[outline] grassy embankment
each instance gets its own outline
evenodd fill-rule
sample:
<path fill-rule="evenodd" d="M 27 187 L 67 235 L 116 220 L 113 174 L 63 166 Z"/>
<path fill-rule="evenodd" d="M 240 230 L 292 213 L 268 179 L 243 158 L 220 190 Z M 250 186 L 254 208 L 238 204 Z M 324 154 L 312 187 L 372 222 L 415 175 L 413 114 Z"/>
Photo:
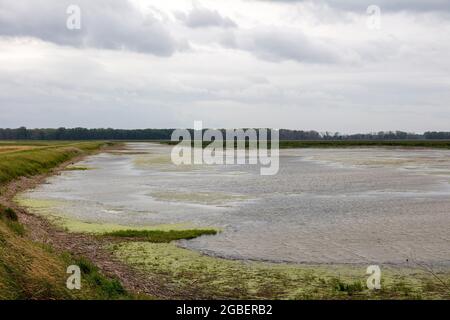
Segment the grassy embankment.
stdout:
<path fill-rule="evenodd" d="M 51 247 L 34 242 L 27 238 L 27 229 L 19 222 L 15 211 L 0 204 L 0 299 L 121 299 L 130 297 L 116 279 L 109 279 L 101 274 L 97 267 L 82 257 L 75 257 L 67 253 L 57 253 Z M 56 166 L 77 156 L 97 150 L 104 143 L 43 143 L 37 142 L 23 143 L 0 143 L 0 185 L 3 190 L 7 183 L 24 176 L 29 176 L 46 173 Z M 67 278 L 66 267 L 73 264 L 80 266 L 83 273 L 82 282 L 82 290 L 71 291 L 66 288 L 65 283 Z"/>
<path fill-rule="evenodd" d="M 30 176 L 40 174 L 44 174 L 58 165 L 73 158 L 93 151 L 99 148 L 103 143 L 98 142 L 64 143 L 51 143 L 47 145 L 43 145 L 39 142 L 32 142 L 26 145 L 22 142 L 21 144 L 0 143 L 0 186 L 4 186 L 7 183 L 15 179 L 25 176 Z"/>
<path fill-rule="evenodd" d="M 11 215 L 12 210 L 1 206 L 0 211 L 0 299 L 126 299 L 131 297 L 123 288 L 118 280 L 108 278 L 101 274 L 97 267 L 82 257 L 75 257 L 67 253 L 58 253 L 48 246 L 33 242 L 26 237 L 26 228 Z M 82 290 L 71 291 L 67 289 L 65 283 L 68 276 L 65 271 L 69 265 L 78 265 L 82 271 Z"/>

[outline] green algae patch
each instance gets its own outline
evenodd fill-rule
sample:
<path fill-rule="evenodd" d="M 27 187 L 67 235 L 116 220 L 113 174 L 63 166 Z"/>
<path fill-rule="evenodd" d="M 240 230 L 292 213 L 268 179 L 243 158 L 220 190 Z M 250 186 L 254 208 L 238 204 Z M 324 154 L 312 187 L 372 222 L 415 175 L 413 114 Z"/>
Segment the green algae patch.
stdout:
<path fill-rule="evenodd" d="M 14 201 L 21 206 L 27 208 L 31 212 L 37 214 L 46 218 L 51 222 L 60 226 L 61 226 L 61 222 L 66 218 L 64 216 L 56 215 L 55 212 L 59 212 L 60 208 L 64 206 L 64 202 L 59 200 L 47 199 L 35 199 L 29 198 L 19 195 L 14 198 Z"/>
<path fill-rule="evenodd" d="M 69 166 L 64 169 L 66 171 L 82 171 L 93 170 L 94 168 L 87 167 L 83 166 Z"/>
<path fill-rule="evenodd" d="M 240 201 L 244 200 L 249 198 L 244 196 L 231 194 L 216 192 L 190 192 L 168 191 L 162 192 L 154 192 L 149 195 L 157 200 L 164 201 L 189 203 L 209 205 L 216 205 L 223 204 L 227 202 Z"/>
<path fill-rule="evenodd" d="M 143 240 L 155 243 L 168 243 L 172 241 L 184 239 L 193 239 L 205 235 L 216 235 L 217 231 L 213 229 L 192 229 L 190 230 L 171 230 L 167 231 L 155 230 L 123 230 L 111 232 L 102 235 L 106 236 L 124 238 L 130 238 L 134 239 Z"/>
<path fill-rule="evenodd" d="M 144 156 L 139 156 L 134 159 L 134 164 L 139 167 L 147 167 L 157 165 L 168 165 L 172 164 L 172 161 L 170 155 L 162 154 L 152 154 L 148 153 Z"/>
<path fill-rule="evenodd" d="M 63 226 L 68 232 L 83 233 L 88 233 L 93 234 L 104 235 L 109 233 L 120 232 L 128 230 L 132 230 L 137 232 L 152 231 L 156 230 L 158 231 L 181 230 L 185 229 L 189 225 L 181 224 L 162 224 L 158 225 L 136 226 L 124 225 L 108 223 L 101 223 L 81 221 L 73 219 L 66 219 L 66 220 Z"/>
<path fill-rule="evenodd" d="M 382 289 L 374 291 L 367 289 L 366 284 L 367 279 L 366 266 L 316 265 L 305 265 L 283 264 L 230 260 L 203 255 L 197 252 L 181 248 L 172 243 L 124 242 L 119 244 L 111 245 L 111 249 L 119 259 L 154 278 L 162 288 L 177 288 L 181 297 L 220 299 L 234 298 L 239 299 L 402 299 L 423 299 L 446 298 L 450 297 L 450 290 L 431 275 L 421 270 L 411 269 L 402 269 L 391 267 L 382 267 Z M 441 279 L 450 283 L 450 273 L 440 274 Z"/>
<path fill-rule="evenodd" d="M 133 160 L 133 164 L 138 168 L 147 169 L 153 169 L 157 168 L 159 170 L 163 172 L 178 172 L 193 171 L 199 168 L 199 166 L 196 166 L 187 164 L 175 165 L 171 159 L 170 154 L 155 154 L 149 153 L 142 156 L 138 156 Z"/>
<path fill-rule="evenodd" d="M 69 201 L 65 201 L 44 199 L 33 199 L 20 195 L 15 198 L 15 202 L 29 211 L 45 218 L 54 225 L 67 231 L 77 233 L 102 234 L 126 230 L 145 231 L 155 230 L 164 231 L 177 230 L 194 229 L 196 228 L 189 224 L 162 224 L 138 226 L 116 224 L 112 223 L 107 223 L 92 221 L 83 221 L 75 219 L 64 213 Z"/>

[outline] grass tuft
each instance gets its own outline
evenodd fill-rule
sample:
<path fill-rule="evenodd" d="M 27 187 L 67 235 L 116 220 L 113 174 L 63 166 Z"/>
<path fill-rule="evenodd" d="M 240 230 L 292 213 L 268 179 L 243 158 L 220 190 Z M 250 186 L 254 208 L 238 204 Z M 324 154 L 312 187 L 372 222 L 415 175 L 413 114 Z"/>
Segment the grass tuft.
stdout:
<path fill-rule="evenodd" d="M 16 221 L 7 221 L 6 224 L 10 230 L 12 230 L 16 235 L 23 236 L 25 235 L 26 231 L 25 227 L 20 223 Z"/>
<path fill-rule="evenodd" d="M 73 264 L 79 266 L 82 273 L 82 278 L 91 285 L 95 286 L 100 294 L 102 299 L 118 299 L 126 297 L 127 294 L 126 291 L 117 279 L 113 278 L 110 279 L 101 274 L 98 267 L 84 257 L 78 257 L 74 259 Z"/>
<path fill-rule="evenodd" d="M 332 283 L 335 290 L 339 292 L 345 292 L 349 294 L 350 295 L 360 292 L 364 290 L 364 287 L 360 281 L 356 281 L 349 283 L 345 282 L 338 278 L 334 278 L 331 282 Z"/>
<path fill-rule="evenodd" d="M 122 238 L 131 238 L 135 239 L 144 240 L 155 243 L 168 243 L 172 241 L 183 239 L 192 239 L 204 235 L 213 235 L 217 234 L 217 231 L 213 229 L 193 229 L 191 230 L 172 230 L 168 231 L 154 230 L 123 230 L 106 233 L 103 234 L 103 236 L 117 237 Z"/>
<path fill-rule="evenodd" d="M 18 222 L 18 217 L 15 211 L 11 208 L 0 205 L 0 220 L 4 221 L 5 225 L 16 234 L 22 237 L 25 233 L 25 229 L 23 225 Z"/>
<path fill-rule="evenodd" d="M 7 220 L 14 221 L 18 221 L 18 217 L 15 211 L 12 209 L 8 207 L 5 208 L 4 206 L 0 205 L 0 218 L 6 218 Z"/>
<path fill-rule="evenodd" d="M 91 170 L 91 168 L 79 166 L 71 166 L 64 169 L 66 171 L 84 171 Z"/>

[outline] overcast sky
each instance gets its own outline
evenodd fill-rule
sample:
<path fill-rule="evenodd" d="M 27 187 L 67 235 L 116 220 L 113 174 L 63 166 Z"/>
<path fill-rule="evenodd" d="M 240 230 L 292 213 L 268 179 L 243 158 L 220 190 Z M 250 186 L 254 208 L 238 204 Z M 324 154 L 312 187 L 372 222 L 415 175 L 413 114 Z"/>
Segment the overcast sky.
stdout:
<path fill-rule="evenodd" d="M 0 0 L 0 127 L 102 127 L 133 128 L 192 127 L 194 120 L 202 120 L 206 127 L 262 127 L 336 131 L 344 133 L 386 130 L 402 130 L 420 132 L 431 130 L 450 131 L 450 0 L 321 0 L 317 1 L 297 0 L 165 0 Z M 81 29 L 69 30 L 66 25 L 68 5 L 77 5 L 81 10 Z M 367 13 L 368 6 L 373 4 L 382 9 L 378 29 L 376 16 Z"/>

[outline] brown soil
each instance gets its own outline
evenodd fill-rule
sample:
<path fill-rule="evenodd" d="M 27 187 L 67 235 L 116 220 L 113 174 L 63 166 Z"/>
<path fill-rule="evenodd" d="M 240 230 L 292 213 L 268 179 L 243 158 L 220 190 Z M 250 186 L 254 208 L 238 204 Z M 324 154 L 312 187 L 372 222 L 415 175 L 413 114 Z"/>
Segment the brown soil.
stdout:
<path fill-rule="evenodd" d="M 14 196 L 20 192 L 33 188 L 39 184 L 44 183 L 48 176 L 57 174 L 69 165 L 73 164 L 82 159 L 84 157 L 77 157 L 63 164 L 44 175 L 35 176 L 30 178 L 22 178 L 12 182 L 0 190 L 0 203 L 16 210 L 20 221 L 27 228 L 27 235 L 31 240 L 49 245 L 54 248 L 57 252 L 69 252 L 77 256 L 83 256 L 90 260 L 101 269 L 105 275 L 118 278 L 124 287 L 130 292 L 138 294 L 145 294 L 158 299 L 184 299 L 195 298 L 195 293 L 185 292 L 178 292 L 173 288 L 168 287 L 163 278 L 155 275 L 145 274 L 119 261 L 106 247 L 118 240 L 102 238 L 97 236 L 79 233 L 69 233 L 53 225 L 44 218 L 31 213 L 13 201 Z"/>

